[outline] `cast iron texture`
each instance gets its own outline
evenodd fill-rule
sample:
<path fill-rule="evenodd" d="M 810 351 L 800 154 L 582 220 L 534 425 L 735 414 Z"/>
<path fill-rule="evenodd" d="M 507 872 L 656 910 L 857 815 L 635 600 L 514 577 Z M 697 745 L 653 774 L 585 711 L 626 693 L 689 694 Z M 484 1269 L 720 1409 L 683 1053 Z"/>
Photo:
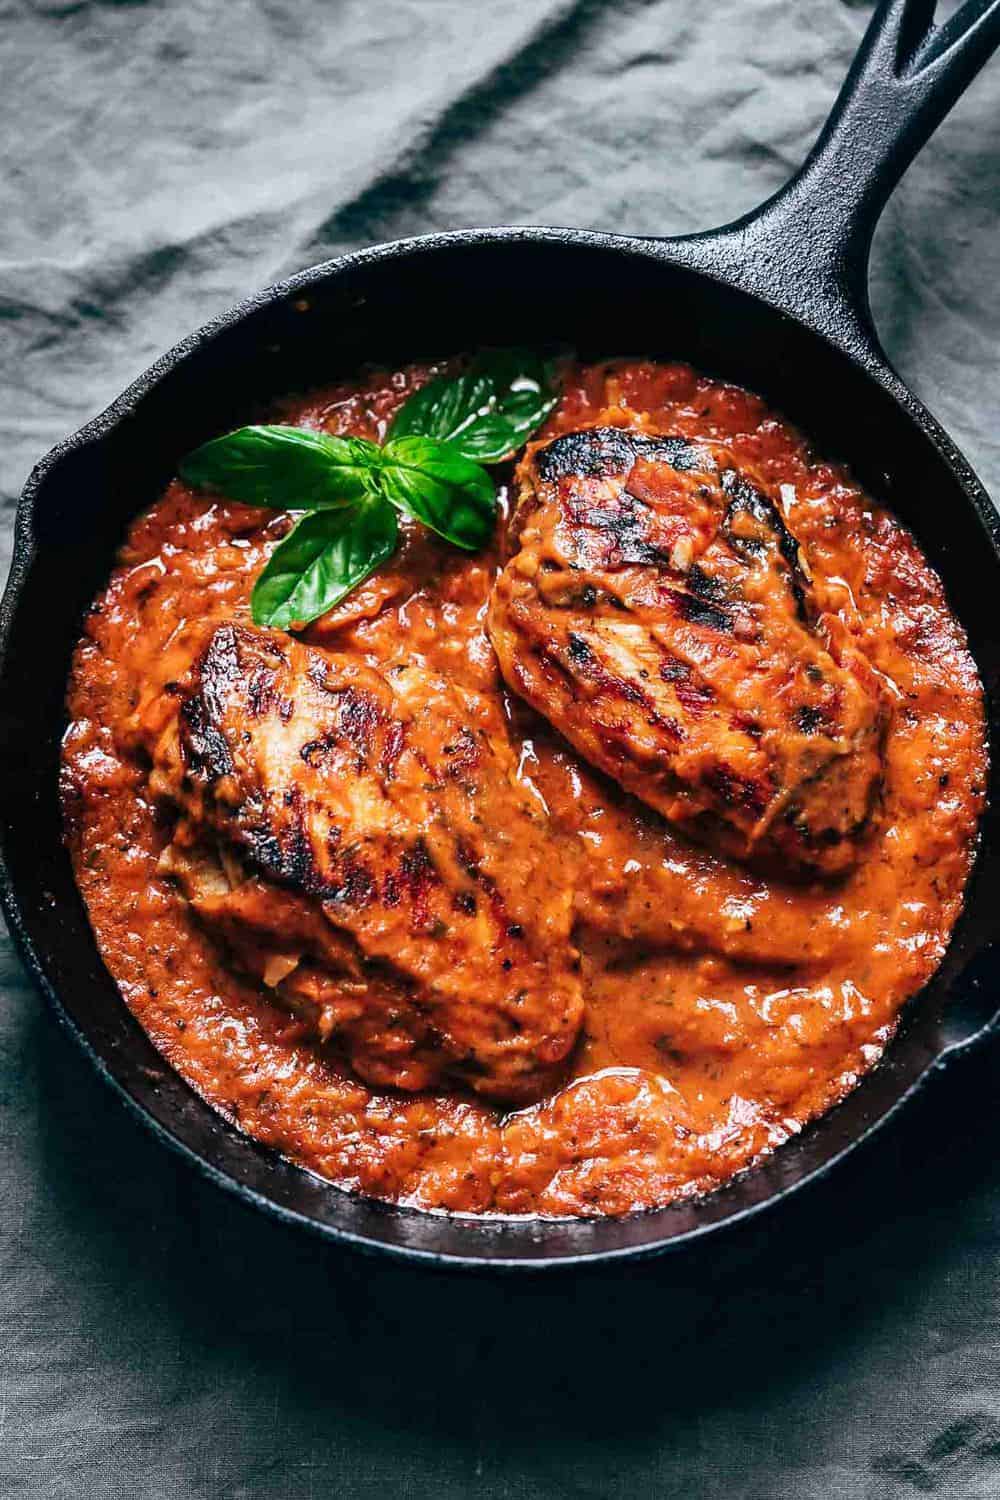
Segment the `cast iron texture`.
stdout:
<path fill-rule="evenodd" d="M 173 349 L 93 422 L 51 452 L 33 471 L 19 509 L 12 571 L 0 614 L 0 775 L 5 792 L 0 822 L 0 889 L 8 921 L 29 969 L 93 1064 L 148 1127 L 212 1179 L 256 1206 L 337 1240 L 418 1262 L 475 1268 L 542 1269 L 653 1254 L 731 1226 L 824 1174 L 877 1128 L 939 1068 L 992 1028 L 998 1008 L 997 908 L 1000 897 L 1000 801 L 994 784 L 963 917 L 941 971 L 910 1005 L 882 1064 L 841 1104 L 761 1166 L 710 1197 L 617 1221 L 498 1221 L 434 1215 L 351 1197 L 248 1140 L 205 1105 L 164 1062 L 128 1011 L 101 963 L 61 838 L 57 780 L 67 671 L 83 613 L 105 578 L 127 521 L 156 497 L 183 453 L 210 435 L 242 422 L 272 395 L 348 373 L 363 361 L 401 362 L 491 343 L 570 344 L 585 354 L 659 353 L 747 385 L 785 412 L 909 524 L 948 588 L 987 686 L 992 763 L 998 763 L 1000 524 L 983 488 L 947 436 L 889 368 L 872 328 L 867 301 L 867 255 L 878 214 L 900 173 L 1000 40 L 1000 0 L 968 0 L 947 25 L 934 29 L 932 0 L 888 0 L 880 7 L 825 130 L 800 174 L 760 210 L 713 234 L 677 240 L 646 240 L 559 229 L 502 228 L 431 236 L 382 246 L 316 267 L 253 297 Z"/>

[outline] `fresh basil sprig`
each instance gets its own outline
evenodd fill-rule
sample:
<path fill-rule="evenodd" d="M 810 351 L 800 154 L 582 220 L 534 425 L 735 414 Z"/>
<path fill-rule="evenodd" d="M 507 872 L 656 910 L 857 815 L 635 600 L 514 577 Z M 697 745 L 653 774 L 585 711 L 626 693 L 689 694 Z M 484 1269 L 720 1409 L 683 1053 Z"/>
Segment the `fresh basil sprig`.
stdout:
<path fill-rule="evenodd" d="M 549 387 L 547 369 L 538 357 L 513 351 L 500 351 L 479 357 L 462 376 L 434 379 L 402 404 L 382 448 L 367 440 L 278 425 L 244 427 L 207 443 L 185 458 L 180 475 L 193 486 L 210 488 L 243 503 L 306 513 L 275 549 L 255 583 L 250 609 L 255 623 L 285 630 L 303 625 L 331 609 L 394 553 L 398 539 L 397 510 L 421 522 L 453 545 L 473 552 L 488 543 L 495 525 L 495 483 L 480 464 L 511 456 L 551 412 L 558 397 Z"/>

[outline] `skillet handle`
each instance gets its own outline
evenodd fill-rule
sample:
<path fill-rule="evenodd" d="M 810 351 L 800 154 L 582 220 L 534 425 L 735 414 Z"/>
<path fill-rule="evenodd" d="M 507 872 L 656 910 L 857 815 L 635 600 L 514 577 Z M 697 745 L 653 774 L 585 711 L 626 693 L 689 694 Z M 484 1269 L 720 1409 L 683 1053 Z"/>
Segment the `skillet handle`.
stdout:
<path fill-rule="evenodd" d="M 871 243 L 882 208 L 908 165 L 1000 43 L 1000 0 L 967 0 L 947 22 L 934 26 L 935 0 L 881 0 L 822 133 L 802 167 L 785 187 L 758 209 L 716 232 L 672 242 L 697 265 L 704 245 L 706 269 L 720 269 L 720 256 L 727 277 L 817 328 L 856 353 L 878 352 L 868 300 L 868 265 Z"/>

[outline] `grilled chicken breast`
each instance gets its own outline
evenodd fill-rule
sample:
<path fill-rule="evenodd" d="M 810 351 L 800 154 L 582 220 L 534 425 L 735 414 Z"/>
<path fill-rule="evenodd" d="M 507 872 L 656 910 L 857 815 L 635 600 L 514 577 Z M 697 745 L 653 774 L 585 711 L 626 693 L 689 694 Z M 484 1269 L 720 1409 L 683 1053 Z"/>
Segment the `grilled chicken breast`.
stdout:
<path fill-rule="evenodd" d="M 519 496 L 510 529 L 509 559 L 491 597 L 489 631 L 507 683 L 545 717 L 586 759 L 689 834 L 743 860 L 768 861 L 782 870 L 835 875 L 853 863 L 878 791 L 886 707 L 880 682 L 860 651 L 814 606 L 807 563 L 777 504 L 724 446 L 617 427 L 596 427 L 566 434 L 528 451 L 518 471 Z"/>
<path fill-rule="evenodd" d="M 577 953 L 570 938 L 572 896 L 547 858 L 541 810 L 517 781 L 508 745 L 476 724 L 475 712 L 454 687 L 427 670 L 402 663 L 381 674 L 355 658 L 311 649 L 287 637 L 227 623 L 210 631 L 183 678 L 141 705 L 135 730 L 152 757 L 151 790 L 181 814 L 162 865 L 177 876 L 200 919 L 246 971 L 263 980 L 324 1039 L 335 1039 L 365 1081 L 413 1090 L 459 1080 L 487 1097 L 518 1102 L 536 1098 L 552 1087 L 577 1037 L 582 1013 Z"/>

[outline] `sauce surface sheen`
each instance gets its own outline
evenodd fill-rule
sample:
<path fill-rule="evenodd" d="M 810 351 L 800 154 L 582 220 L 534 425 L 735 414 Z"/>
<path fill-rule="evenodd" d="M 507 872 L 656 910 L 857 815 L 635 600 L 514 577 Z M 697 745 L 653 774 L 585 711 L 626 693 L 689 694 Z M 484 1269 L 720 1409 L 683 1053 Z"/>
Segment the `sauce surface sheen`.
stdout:
<path fill-rule="evenodd" d="M 408 1095 L 372 1089 L 222 958 L 157 862 L 171 830 L 148 793 L 148 770 L 123 731 L 144 684 L 190 618 L 247 619 L 251 582 L 290 518 L 194 493 L 179 482 L 133 523 L 110 581 L 89 614 L 70 677 L 63 799 L 74 865 L 104 960 L 129 1006 L 165 1057 L 200 1094 L 243 1130 L 345 1188 L 422 1207 L 462 1212 L 560 1215 L 621 1214 L 712 1189 L 775 1148 L 844 1095 L 881 1056 L 903 1004 L 938 967 L 960 908 L 986 782 L 982 690 L 964 636 L 913 537 L 757 397 L 674 364 L 619 360 L 564 369 L 563 396 L 542 436 L 607 421 L 725 443 L 774 490 L 809 560 L 816 592 L 887 681 L 893 702 L 881 799 L 861 862 L 841 881 L 784 885 L 690 843 L 600 775 L 503 686 L 485 627 L 486 601 L 500 562 L 498 549 L 469 557 L 408 525 L 398 555 L 302 637 L 319 648 L 352 649 L 376 667 L 400 655 L 462 685 L 488 734 L 513 741 L 522 783 L 548 815 L 551 855 L 574 886 L 587 1014 L 566 1085 L 540 1103 L 506 1113 L 461 1093 Z M 392 374 L 384 371 L 282 403 L 271 419 L 379 439 L 395 409 L 433 371 L 417 366 Z"/>

